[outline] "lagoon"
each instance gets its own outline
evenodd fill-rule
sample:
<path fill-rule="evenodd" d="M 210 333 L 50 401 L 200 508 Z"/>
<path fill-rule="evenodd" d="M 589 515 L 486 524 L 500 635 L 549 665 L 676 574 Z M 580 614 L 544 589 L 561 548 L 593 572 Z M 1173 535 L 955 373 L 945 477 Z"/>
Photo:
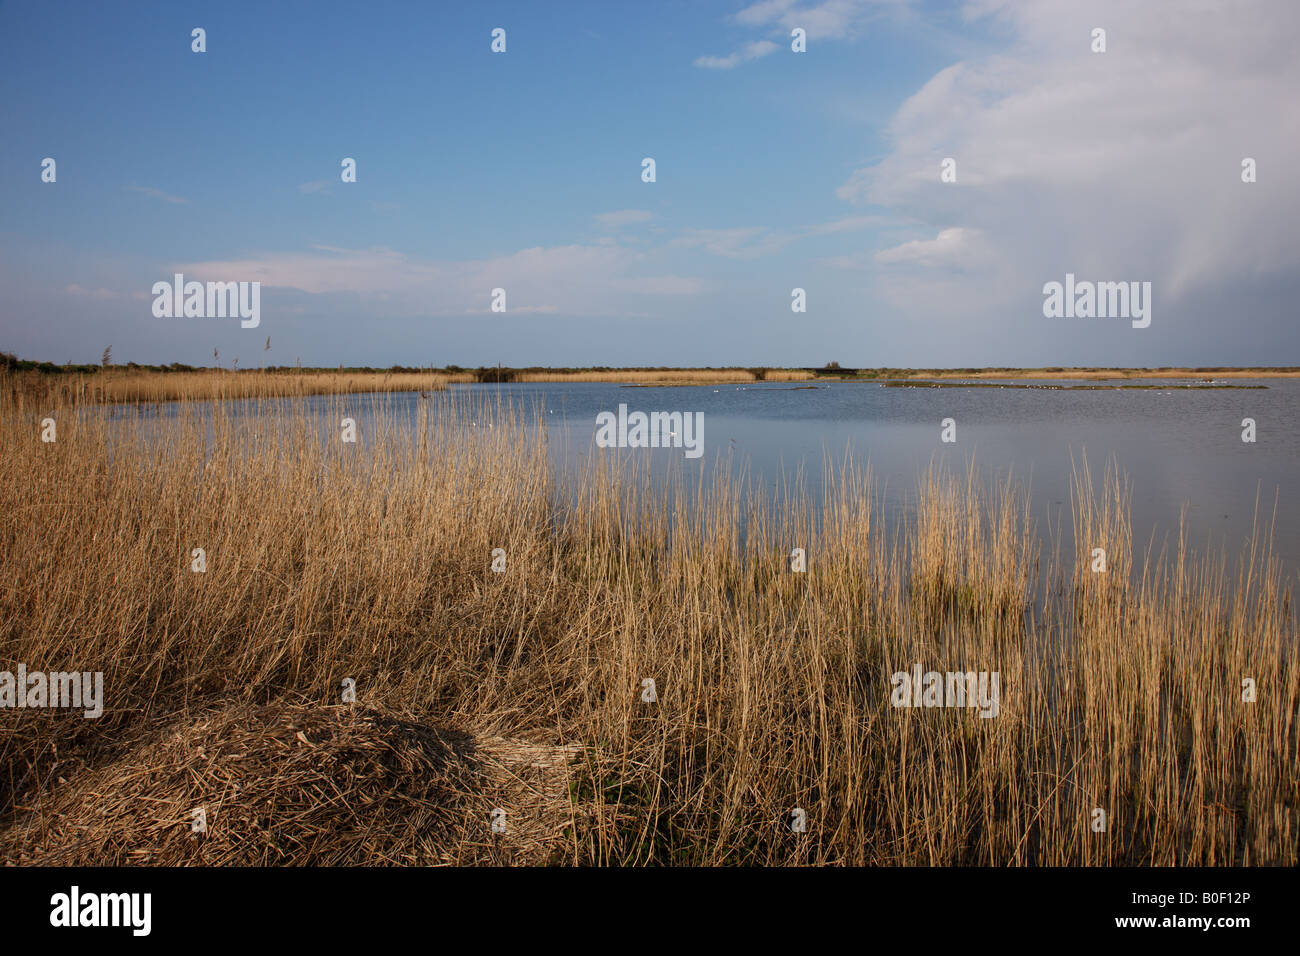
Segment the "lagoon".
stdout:
<path fill-rule="evenodd" d="M 658 474 L 679 468 L 687 477 L 718 467 L 745 469 L 752 483 L 777 491 L 802 469 L 809 492 L 817 495 L 827 461 L 838 464 L 846 454 L 872 468 L 892 524 L 891 509 L 910 509 L 919 475 L 931 462 L 961 473 L 972 463 L 984 476 L 1011 474 L 1028 485 L 1040 533 L 1061 523 L 1069 541 L 1071 468 L 1086 457 L 1096 483 L 1112 459 L 1132 483 L 1134 550 L 1177 544 L 1181 517 L 1191 546 L 1201 551 L 1226 547 L 1230 558 L 1239 552 L 1256 526 L 1274 529 L 1274 547 L 1291 575 L 1300 569 L 1300 507 L 1294 495 L 1294 471 L 1300 459 L 1300 379 L 1230 380 L 1229 384 L 1264 388 L 1180 388 L 1181 380 L 1157 379 L 1125 382 L 1145 388 L 894 388 L 871 382 L 768 383 L 632 388 L 612 383 L 555 383 L 452 386 L 452 391 L 538 408 L 551 430 L 556 461 L 564 469 L 579 468 L 594 451 L 596 417 L 625 403 L 642 411 L 676 410 L 704 413 L 704 455 L 685 461 L 680 449 L 618 449 L 616 454 L 645 456 Z M 941 442 L 941 421 L 955 419 L 955 443 Z M 1256 442 L 1242 441 L 1245 418 L 1256 422 Z"/>

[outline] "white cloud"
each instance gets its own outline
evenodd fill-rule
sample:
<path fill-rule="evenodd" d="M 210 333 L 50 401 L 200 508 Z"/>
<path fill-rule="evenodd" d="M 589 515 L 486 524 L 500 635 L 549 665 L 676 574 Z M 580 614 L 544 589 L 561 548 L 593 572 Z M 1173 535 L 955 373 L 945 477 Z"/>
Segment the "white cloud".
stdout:
<path fill-rule="evenodd" d="M 1300 266 L 1293 225 L 1300 212 L 1300 187 L 1288 166 L 1300 149 L 1300 62 L 1293 49 L 1300 32 L 1300 4 L 1259 0 L 1223 6 L 1105 0 L 1086 5 L 1060 0 L 979 0 L 964 9 L 968 17 L 993 16 L 1013 31 L 1012 45 L 999 56 L 963 61 L 939 72 L 897 110 L 889 130 L 892 148 L 878 164 L 856 171 L 838 193 L 849 201 L 880 206 L 943 230 L 935 240 L 919 240 L 882 251 L 875 260 L 888 266 L 906 262 L 938 269 L 969 269 L 974 249 L 1008 269 L 999 277 L 1039 298 L 1042 283 L 1067 271 L 1114 280 L 1152 280 L 1158 297 L 1192 299 L 1196 291 L 1269 274 L 1283 280 Z M 1246 155 L 1259 161 L 1259 183 L 1242 184 L 1239 164 Z M 1091 30 L 1101 24 L 1107 29 L 1108 53 L 1091 53 Z M 940 161 L 947 156 L 957 160 L 957 183 L 940 183 Z"/>
<path fill-rule="evenodd" d="M 877 252 L 874 257 L 876 262 L 888 265 L 914 265 L 945 268 L 957 271 L 962 271 L 987 265 L 989 258 L 983 235 L 979 231 L 967 228 L 953 227 L 941 231 L 936 238 L 929 240 L 913 240 Z"/>
<path fill-rule="evenodd" d="M 749 43 L 741 49 L 723 57 L 715 56 L 700 56 L 694 62 L 694 66 L 711 69 L 731 69 L 742 63 L 754 60 L 768 55 L 778 49 L 778 44 L 765 40 Z"/>
<path fill-rule="evenodd" d="M 906 6 L 909 0 L 824 0 L 802 3 L 795 0 L 759 0 L 735 14 L 735 21 L 748 26 L 763 27 L 778 27 L 787 34 L 796 27 L 804 29 L 809 39 L 845 39 L 854 37 L 867 22 L 889 9 Z"/>
<path fill-rule="evenodd" d="M 694 62 L 694 66 L 711 69 L 728 70 L 774 53 L 791 42 L 791 33 L 796 28 L 804 29 L 807 40 L 847 40 L 857 37 L 869 22 L 892 11 L 906 7 L 913 0 L 814 0 L 810 2 L 795 0 L 759 0 L 736 13 L 731 19 L 740 26 L 764 30 L 772 39 L 756 40 L 725 56 L 700 56 Z"/>
<path fill-rule="evenodd" d="M 698 293 L 706 286 L 698 279 L 668 275 L 636 275 L 645 268 L 645 254 L 613 245 L 578 245 L 530 248 L 488 259 L 458 261 L 418 259 L 390 249 L 349 249 L 320 245 L 303 252 L 272 252 L 244 259 L 185 263 L 174 269 L 198 280 L 260 281 L 265 289 L 282 288 L 322 295 L 352 295 L 384 305 L 387 312 L 417 315 L 465 315 L 488 312 L 492 289 L 505 288 L 508 314 L 623 315 L 626 295 L 681 295 Z"/>

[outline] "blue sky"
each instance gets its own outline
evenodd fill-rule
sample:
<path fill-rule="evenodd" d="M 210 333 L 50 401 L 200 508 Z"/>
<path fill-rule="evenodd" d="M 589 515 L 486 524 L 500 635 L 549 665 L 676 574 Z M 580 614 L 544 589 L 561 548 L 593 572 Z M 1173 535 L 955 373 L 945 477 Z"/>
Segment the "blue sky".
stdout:
<path fill-rule="evenodd" d="M 900 0 L 762 0 L 757 3 L 0 3 L 0 284 L 0 349 L 47 361 L 94 361 L 108 344 L 118 362 L 227 362 L 284 364 L 809 365 L 1300 364 L 1293 321 L 1296 188 L 1282 172 L 1300 143 L 1294 103 L 1296 16 L 1286 3 L 1257 2 L 1236 13 L 1172 18 L 1176 5 L 1025 3 L 997 0 L 950 4 Z M 1156 301 L 1153 325 L 1044 318 L 1041 286 L 1070 272 L 1101 280 L 1152 280 Z M 248 331 L 225 319 L 155 319 L 149 289 L 177 271 L 196 279 L 263 282 L 261 327 Z M 1093 22 L 1107 26 L 1111 49 L 1101 56 L 1088 49 Z M 1239 158 L 1259 155 L 1260 181 L 1240 183 Z M 958 183 L 940 184 L 938 161 L 957 157 Z M 808 31 L 806 54 L 789 50 L 792 24 Z M 790 312 L 791 288 L 807 289 L 808 313 Z M 507 289 L 507 313 L 488 311 L 493 287 Z M 357 183 L 340 182 L 341 158 L 357 159 Z M 490 52 L 492 28 L 507 30 L 507 52 Z M 42 158 L 57 160 L 57 182 L 40 181 Z M 644 156 L 656 158 L 657 182 L 640 181 Z M 191 52 L 192 28 L 207 30 L 207 52 Z"/>

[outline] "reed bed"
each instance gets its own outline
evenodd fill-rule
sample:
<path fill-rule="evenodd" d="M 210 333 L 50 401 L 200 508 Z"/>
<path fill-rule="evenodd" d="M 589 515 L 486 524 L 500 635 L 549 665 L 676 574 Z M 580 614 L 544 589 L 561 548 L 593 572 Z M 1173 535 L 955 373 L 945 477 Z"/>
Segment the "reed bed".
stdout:
<path fill-rule="evenodd" d="M 763 381 L 788 382 L 808 381 L 816 377 L 814 373 L 801 369 L 767 369 L 763 377 Z"/>
<path fill-rule="evenodd" d="M 18 406 L 61 406 L 112 403 L 160 403 L 178 401 L 207 401 L 404 391 L 442 391 L 448 384 L 474 381 L 472 373 L 402 372 L 312 372 L 247 370 L 241 371 L 211 370 L 187 372 L 136 372 L 113 370 L 92 375 L 70 374 L 13 373 L 2 378 L 8 401 Z"/>
<path fill-rule="evenodd" d="M 1300 840 L 1300 680 L 1289 586 L 1262 533 L 1239 556 L 1134 552 L 1124 481 L 1112 470 L 1097 484 L 1081 464 L 1074 491 L 1075 554 L 1042 546 L 1020 483 L 934 469 L 918 477 L 915 513 L 884 515 L 871 473 L 844 460 L 814 498 L 798 476 L 773 496 L 727 468 L 654 480 L 635 453 L 600 452 L 581 475 L 562 479 L 550 465 L 545 429 L 529 411 L 446 391 L 406 412 L 379 396 L 339 396 L 323 407 L 269 398 L 256 407 L 178 405 L 168 416 L 113 418 L 94 407 L 39 408 L 0 394 L 0 539 L 7 571 L 0 592 L 0 669 L 104 672 L 104 713 L 98 720 L 59 710 L 0 710 L 0 858 L 9 863 L 1024 865 L 1296 865 Z M 922 671 L 999 673 L 999 711 L 893 706 L 891 676 L 919 665 Z M 191 810 L 208 808 L 208 833 L 191 836 Z M 341 418 L 357 419 L 357 443 L 341 442 Z M 57 441 L 42 442 L 42 418 L 56 418 Z M 1106 549 L 1108 571 L 1092 571 L 1093 546 Z M 792 549 L 805 549 L 807 571 L 791 572 Z M 341 702 L 343 679 L 355 680 L 356 703 Z M 795 807 L 806 813 L 806 833 L 790 828 Z M 496 809 L 505 810 L 506 833 L 490 830 Z M 193 571 L 194 548 L 205 549 L 206 571 Z M 1256 700 L 1243 701 L 1242 679 L 1255 681 Z"/>

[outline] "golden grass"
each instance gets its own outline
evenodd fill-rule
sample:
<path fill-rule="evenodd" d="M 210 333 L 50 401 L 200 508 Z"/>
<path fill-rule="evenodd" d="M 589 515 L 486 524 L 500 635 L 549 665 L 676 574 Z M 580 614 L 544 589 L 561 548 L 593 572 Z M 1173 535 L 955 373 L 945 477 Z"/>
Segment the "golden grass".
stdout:
<path fill-rule="evenodd" d="M 57 442 L 40 441 L 41 408 L 0 403 L 0 530 L 6 573 L 0 592 L 0 661 L 6 669 L 104 671 L 105 713 L 96 721 L 63 711 L 0 710 L 0 859 L 10 862 L 800 864 L 1296 864 L 1300 833 L 1300 679 L 1289 590 L 1264 538 L 1250 543 L 1240 566 L 1186 548 L 1142 556 L 1132 548 L 1126 486 L 1112 471 L 1098 487 L 1081 465 L 1073 499 L 1078 553 L 1041 552 L 1022 486 L 932 470 L 920 477 L 915 513 L 882 516 L 871 474 L 848 464 L 828 469 L 820 505 L 796 480 L 774 499 L 723 472 L 656 485 L 638 460 L 598 456 L 585 473 L 562 485 L 549 466 L 545 430 L 514 410 L 446 392 L 418 405 L 409 421 L 380 396 L 338 397 L 316 407 L 267 400 L 254 415 L 222 405 L 123 418 L 92 407 L 57 410 Z M 890 706 L 891 674 L 912 668 L 999 672 L 1000 714 Z M 490 833 L 490 812 L 509 801 L 514 836 Z M 209 806 L 209 837 L 189 838 L 190 808 Z M 545 780 L 522 791 L 503 782 L 532 766 Z M 358 418 L 357 444 L 339 442 L 342 416 Z M 1107 548 L 1109 572 L 1090 572 L 1092 546 Z M 793 547 L 807 549 L 807 573 L 787 570 Z M 340 682 L 356 679 L 357 704 L 340 706 Z M 792 808 L 807 811 L 807 833 L 790 832 Z M 207 572 L 191 572 L 192 548 L 206 549 Z M 1242 678 L 1257 681 L 1258 701 L 1242 702 Z M 644 679 L 655 680 L 658 703 L 641 702 Z M 1107 830 L 1092 831 L 1094 807 L 1107 811 Z M 491 571 L 494 548 L 505 550 L 505 572 Z"/>
<path fill-rule="evenodd" d="M 29 372 L 9 373 L 3 379 L 7 399 L 16 405 L 40 407 L 121 403 L 152 403 L 412 391 L 429 392 L 444 390 L 448 385 L 475 382 L 474 372 L 406 372 L 256 371 L 201 370 L 190 372 L 133 371 L 116 368 L 91 375 Z M 692 385 L 749 383 L 757 380 L 749 370 L 682 369 L 678 370 L 563 372 L 518 372 L 514 380 L 527 383 L 604 382 L 657 385 Z M 804 370 L 767 370 L 764 380 L 773 382 L 804 381 L 814 377 Z"/>
<path fill-rule="evenodd" d="M 91 375 L 22 373 L 5 376 L 3 387 L 12 402 L 21 404 L 24 400 L 40 407 L 104 403 L 157 403 L 188 400 L 198 401 L 404 391 L 441 391 L 450 383 L 474 381 L 472 374 L 363 372 L 282 372 L 205 370 L 190 372 L 113 371 Z"/>
<path fill-rule="evenodd" d="M 813 373 L 800 369 L 767 369 L 763 380 L 776 382 L 807 381 L 816 377 Z"/>

